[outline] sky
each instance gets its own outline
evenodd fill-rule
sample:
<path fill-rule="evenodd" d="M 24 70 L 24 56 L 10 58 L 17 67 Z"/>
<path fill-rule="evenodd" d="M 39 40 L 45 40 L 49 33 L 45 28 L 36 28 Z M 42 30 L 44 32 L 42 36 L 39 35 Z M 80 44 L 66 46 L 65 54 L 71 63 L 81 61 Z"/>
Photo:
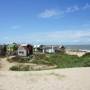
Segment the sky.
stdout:
<path fill-rule="evenodd" d="M 90 44 L 90 0 L 0 0 L 0 43 L 10 43 L 14 42 L 18 43 L 22 43 L 41 44 Z"/>

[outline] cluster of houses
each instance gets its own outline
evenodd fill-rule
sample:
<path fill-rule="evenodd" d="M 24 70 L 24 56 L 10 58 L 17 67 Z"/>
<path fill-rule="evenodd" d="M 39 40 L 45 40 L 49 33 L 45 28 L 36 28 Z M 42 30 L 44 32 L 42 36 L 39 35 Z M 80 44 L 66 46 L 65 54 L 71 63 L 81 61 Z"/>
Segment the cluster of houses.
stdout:
<path fill-rule="evenodd" d="M 65 51 L 65 47 L 62 45 L 34 45 L 34 52 L 49 53 L 56 53 Z"/>
<path fill-rule="evenodd" d="M 8 55 L 12 55 L 25 56 L 29 56 L 33 54 L 34 53 L 54 53 L 63 52 L 65 49 L 66 48 L 62 45 L 63 46 L 59 45 L 37 45 L 25 44 L 21 44 L 11 43 L 13 44 L 4 45 L 0 45 L 0 55 L 3 56 Z"/>

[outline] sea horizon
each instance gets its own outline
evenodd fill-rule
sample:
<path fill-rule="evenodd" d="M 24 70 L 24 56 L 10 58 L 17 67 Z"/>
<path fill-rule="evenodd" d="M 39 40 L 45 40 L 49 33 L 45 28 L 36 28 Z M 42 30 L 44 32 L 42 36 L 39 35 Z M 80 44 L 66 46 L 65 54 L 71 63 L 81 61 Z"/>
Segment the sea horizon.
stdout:
<path fill-rule="evenodd" d="M 65 45 L 66 49 L 71 49 L 84 50 L 90 50 L 90 45 L 88 44 L 89 45 L 82 44 L 84 45 Z"/>

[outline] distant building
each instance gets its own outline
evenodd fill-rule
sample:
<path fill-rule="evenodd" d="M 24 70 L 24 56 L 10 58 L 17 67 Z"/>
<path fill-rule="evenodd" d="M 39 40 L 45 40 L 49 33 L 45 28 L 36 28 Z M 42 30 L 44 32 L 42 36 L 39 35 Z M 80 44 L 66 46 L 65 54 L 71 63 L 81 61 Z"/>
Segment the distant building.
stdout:
<path fill-rule="evenodd" d="M 62 46 L 60 45 L 42 45 L 41 44 L 40 49 L 43 53 L 53 53 L 64 52 L 65 48 L 62 44 Z"/>
<path fill-rule="evenodd" d="M 65 49 L 67 49 L 62 45 L 60 46 L 55 49 L 55 51 L 56 53 L 61 52 L 61 53 L 65 53 Z"/>
<path fill-rule="evenodd" d="M 0 45 L 0 56 L 5 56 L 6 54 L 6 45 Z"/>
<path fill-rule="evenodd" d="M 53 46 L 52 45 L 50 46 L 44 46 L 43 49 L 43 53 L 55 53 L 55 50 Z"/>
<path fill-rule="evenodd" d="M 35 45 L 33 46 L 34 52 L 39 52 L 40 50 L 40 45 Z"/>
<path fill-rule="evenodd" d="M 13 44 L 8 44 L 7 47 L 7 55 L 16 55 L 17 53 L 18 45 L 15 43 L 11 43 Z"/>
<path fill-rule="evenodd" d="M 33 54 L 33 46 L 31 45 L 20 45 L 18 49 L 18 56 L 29 56 Z"/>

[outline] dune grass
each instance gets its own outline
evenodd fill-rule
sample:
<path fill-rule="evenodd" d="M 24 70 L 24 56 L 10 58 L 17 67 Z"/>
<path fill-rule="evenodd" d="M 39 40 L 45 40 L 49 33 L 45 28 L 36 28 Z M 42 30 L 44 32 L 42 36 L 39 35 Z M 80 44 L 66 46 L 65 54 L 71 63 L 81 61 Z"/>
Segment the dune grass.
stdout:
<path fill-rule="evenodd" d="M 24 66 L 24 63 L 31 63 L 39 65 L 55 66 L 57 66 L 54 68 L 65 68 L 80 67 L 90 67 L 90 54 L 89 53 L 81 57 L 80 57 L 73 55 L 69 55 L 62 53 L 57 53 L 55 54 L 38 54 L 34 55 L 32 59 L 30 58 L 31 59 L 27 58 L 19 58 L 21 57 L 18 58 L 16 57 L 11 60 L 7 60 L 9 61 L 23 63 L 23 66 L 18 65 L 17 67 L 17 65 L 10 68 L 10 70 L 14 70 L 18 71 L 22 70 L 21 71 L 25 70 L 23 71 L 28 71 L 29 70 L 29 66 Z M 30 70 L 32 69 L 31 67 Z"/>
<path fill-rule="evenodd" d="M 32 63 L 41 64 L 54 65 L 56 65 L 58 69 L 59 68 L 65 68 L 78 67 L 89 67 L 90 65 L 90 54 L 87 54 L 81 57 L 76 56 L 72 55 L 62 54 L 58 53 L 60 54 L 50 54 L 48 58 L 47 55 L 43 56 L 43 58 L 39 58 L 41 57 L 37 58 L 36 56 L 35 61 L 34 59 Z"/>

